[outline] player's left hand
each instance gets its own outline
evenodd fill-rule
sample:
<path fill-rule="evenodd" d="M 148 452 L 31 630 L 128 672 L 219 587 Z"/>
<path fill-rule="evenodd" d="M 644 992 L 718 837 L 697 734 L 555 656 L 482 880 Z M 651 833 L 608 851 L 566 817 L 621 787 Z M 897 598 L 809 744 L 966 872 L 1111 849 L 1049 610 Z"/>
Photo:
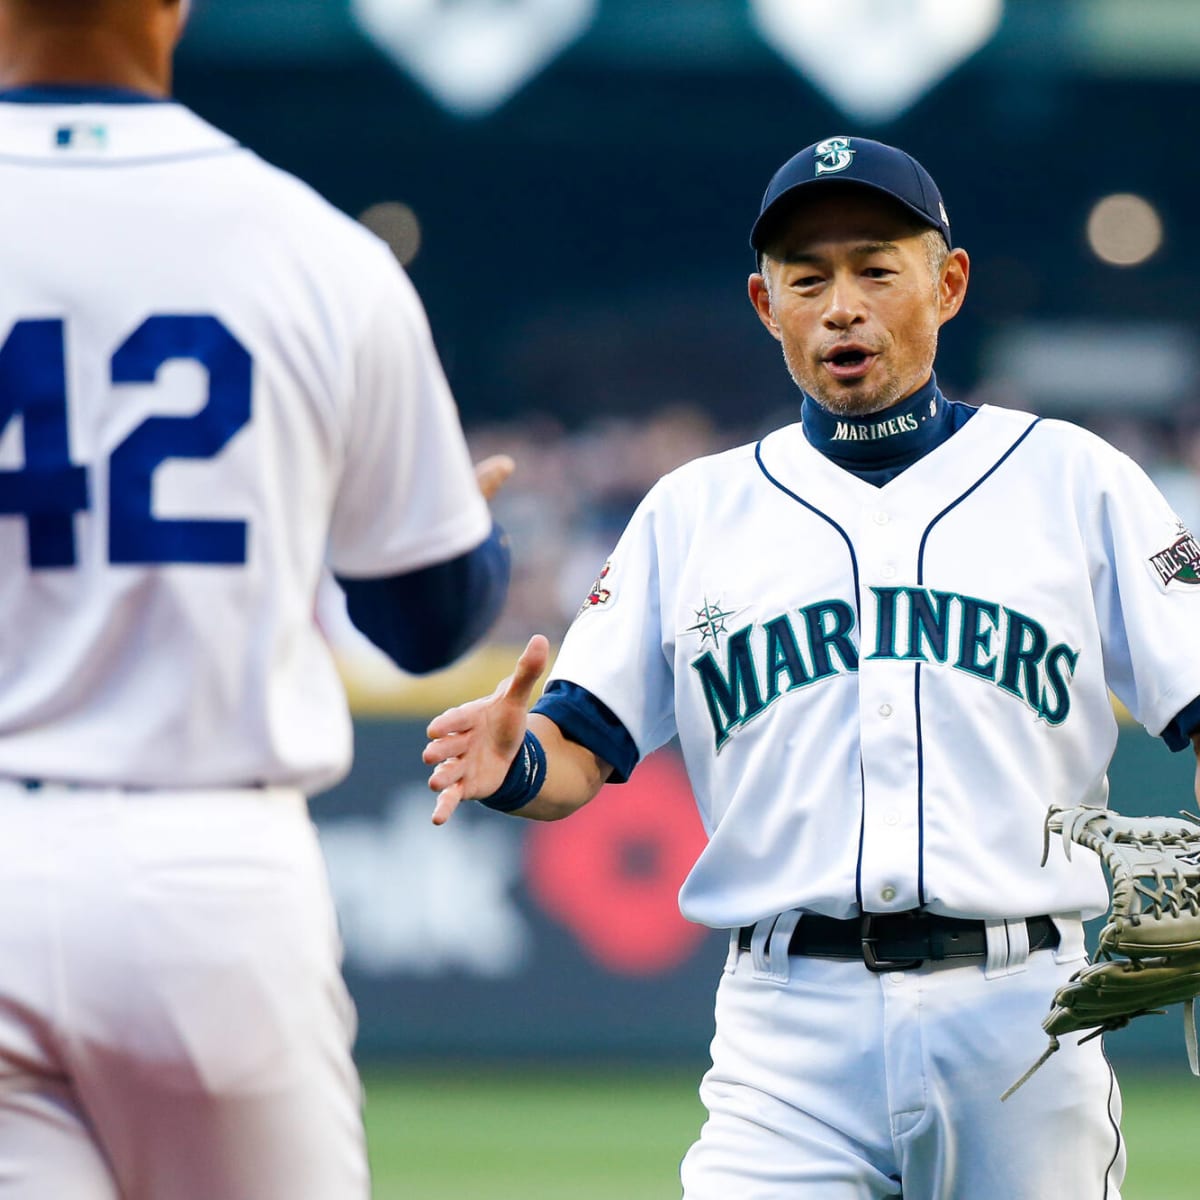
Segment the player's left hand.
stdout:
<path fill-rule="evenodd" d="M 490 502 L 506 483 L 515 470 L 515 462 L 509 455 L 499 454 L 490 456 L 475 464 L 476 480 L 485 499 Z"/>

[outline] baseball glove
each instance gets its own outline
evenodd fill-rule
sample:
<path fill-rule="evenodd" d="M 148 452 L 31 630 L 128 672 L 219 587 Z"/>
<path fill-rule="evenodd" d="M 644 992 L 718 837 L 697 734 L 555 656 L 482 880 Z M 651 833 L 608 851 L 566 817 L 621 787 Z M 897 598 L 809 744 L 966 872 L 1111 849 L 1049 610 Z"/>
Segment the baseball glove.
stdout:
<path fill-rule="evenodd" d="M 1199 1076 L 1195 1004 L 1200 992 L 1200 824 L 1185 817 L 1129 818 L 1105 809 L 1051 807 L 1047 817 L 1043 866 L 1050 851 L 1050 834 L 1061 833 L 1064 852 L 1070 860 L 1073 842 L 1098 853 L 1111 880 L 1112 900 L 1108 919 L 1099 936 L 1096 960 L 1075 973 L 1055 994 L 1050 1013 L 1042 1023 L 1051 1041 L 1043 1056 L 1002 1098 L 1012 1095 L 1058 1048 L 1060 1035 L 1093 1029 L 1085 1040 L 1122 1027 L 1138 1016 L 1162 1012 L 1166 1006 L 1184 1001 L 1185 1038 L 1192 1071 Z"/>

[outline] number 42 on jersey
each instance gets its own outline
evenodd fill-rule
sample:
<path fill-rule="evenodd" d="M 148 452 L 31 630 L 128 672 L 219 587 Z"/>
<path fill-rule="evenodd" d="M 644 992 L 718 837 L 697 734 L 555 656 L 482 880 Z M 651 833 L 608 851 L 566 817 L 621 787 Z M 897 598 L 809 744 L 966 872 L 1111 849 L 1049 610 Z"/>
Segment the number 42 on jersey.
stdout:
<path fill-rule="evenodd" d="M 57 318 L 16 321 L 0 349 L 0 439 L 15 416 L 21 416 L 25 464 L 19 469 L 0 471 L 0 516 L 24 517 L 28 527 L 28 565 L 35 570 L 75 567 L 77 561 L 74 516 L 91 508 L 91 471 L 107 468 L 109 489 L 107 543 L 109 563 L 142 565 L 176 563 L 234 565 L 246 562 L 247 524 L 241 520 L 158 518 L 152 512 L 153 477 L 157 467 L 169 458 L 212 459 L 251 418 L 252 369 L 250 354 L 218 318 L 210 315 L 158 315 L 147 318 L 115 351 L 108 366 L 113 389 L 132 384 L 154 384 L 160 368 L 169 361 L 188 360 L 201 364 L 208 373 L 208 396 L 202 408 L 191 416 L 152 415 L 135 427 L 108 456 L 107 464 L 79 465 L 71 460 L 68 427 L 69 402 L 66 365 L 67 323 Z"/>

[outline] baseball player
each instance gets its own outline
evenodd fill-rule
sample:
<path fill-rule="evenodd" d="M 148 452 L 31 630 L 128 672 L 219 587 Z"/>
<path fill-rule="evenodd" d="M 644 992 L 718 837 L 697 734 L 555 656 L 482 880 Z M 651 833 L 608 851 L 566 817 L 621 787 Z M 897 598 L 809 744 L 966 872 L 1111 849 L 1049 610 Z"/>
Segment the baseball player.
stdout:
<path fill-rule="evenodd" d="M 495 695 L 446 712 L 429 726 L 436 824 L 466 798 L 537 820 L 564 817 L 631 772 L 638 759 L 677 735 L 709 841 L 680 891 L 685 916 L 730 933 L 730 952 L 718 991 L 711 1067 L 700 1089 L 709 1117 L 681 1169 L 687 1200 L 1040 1197 L 1116 1200 L 1124 1172 L 1119 1093 L 1099 1041 L 1073 1039 L 1005 1104 L 999 1097 L 1042 1051 L 1048 1000 L 1085 958 L 1081 920 L 1106 910 L 1107 892 L 1094 854 L 1041 856 L 1047 803 L 1103 805 L 1117 732 L 1108 689 L 1174 750 L 1186 747 L 1200 723 L 1200 550 L 1140 468 L 1099 439 L 1067 423 L 946 400 L 932 375 L 939 328 L 961 309 L 970 271 L 932 178 L 903 150 L 844 135 L 813 144 L 783 165 L 769 185 L 750 239 L 759 257 L 748 295 L 802 393 L 799 420 L 754 444 L 690 463 L 659 481 L 635 513 L 566 638 L 545 695 L 527 718 L 529 692 L 549 653 L 536 637 Z"/>
<path fill-rule="evenodd" d="M 358 1082 L 350 1055 L 354 1015 L 340 975 L 334 912 L 305 796 L 340 779 L 350 763 L 351 729 L 344 696 L 312 611 L 323 568 L 341 576 L 355 622 L 405 668 L 423 672 L 448 663 L 482 635 L 505 598 L 509 560 L 475 477 L 419 299 L 385 246 L 313 193 L 168 98 L 171 56 L 184 19 L 180 0 L 0 0 L 0 752 L 0 1195 L 10 1200 L 351 1200 L 369 1195 Z M 499 461 L 486 470 L 491 490 L 509 469 Z"/>

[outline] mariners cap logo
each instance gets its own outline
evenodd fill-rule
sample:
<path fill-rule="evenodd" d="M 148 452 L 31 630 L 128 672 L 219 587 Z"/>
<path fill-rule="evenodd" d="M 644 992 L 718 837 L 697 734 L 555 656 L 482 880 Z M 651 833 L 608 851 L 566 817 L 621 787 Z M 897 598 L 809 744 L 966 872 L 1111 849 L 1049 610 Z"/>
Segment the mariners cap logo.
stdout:
<path fill-rule="evenodd" d="M 818 143 L 815 148 L 815 175 L 839 172 L 849 167 L 855 154 L 854 150 L 850 148 L 850 138 L 846 136 L 836 136 Z"/>

